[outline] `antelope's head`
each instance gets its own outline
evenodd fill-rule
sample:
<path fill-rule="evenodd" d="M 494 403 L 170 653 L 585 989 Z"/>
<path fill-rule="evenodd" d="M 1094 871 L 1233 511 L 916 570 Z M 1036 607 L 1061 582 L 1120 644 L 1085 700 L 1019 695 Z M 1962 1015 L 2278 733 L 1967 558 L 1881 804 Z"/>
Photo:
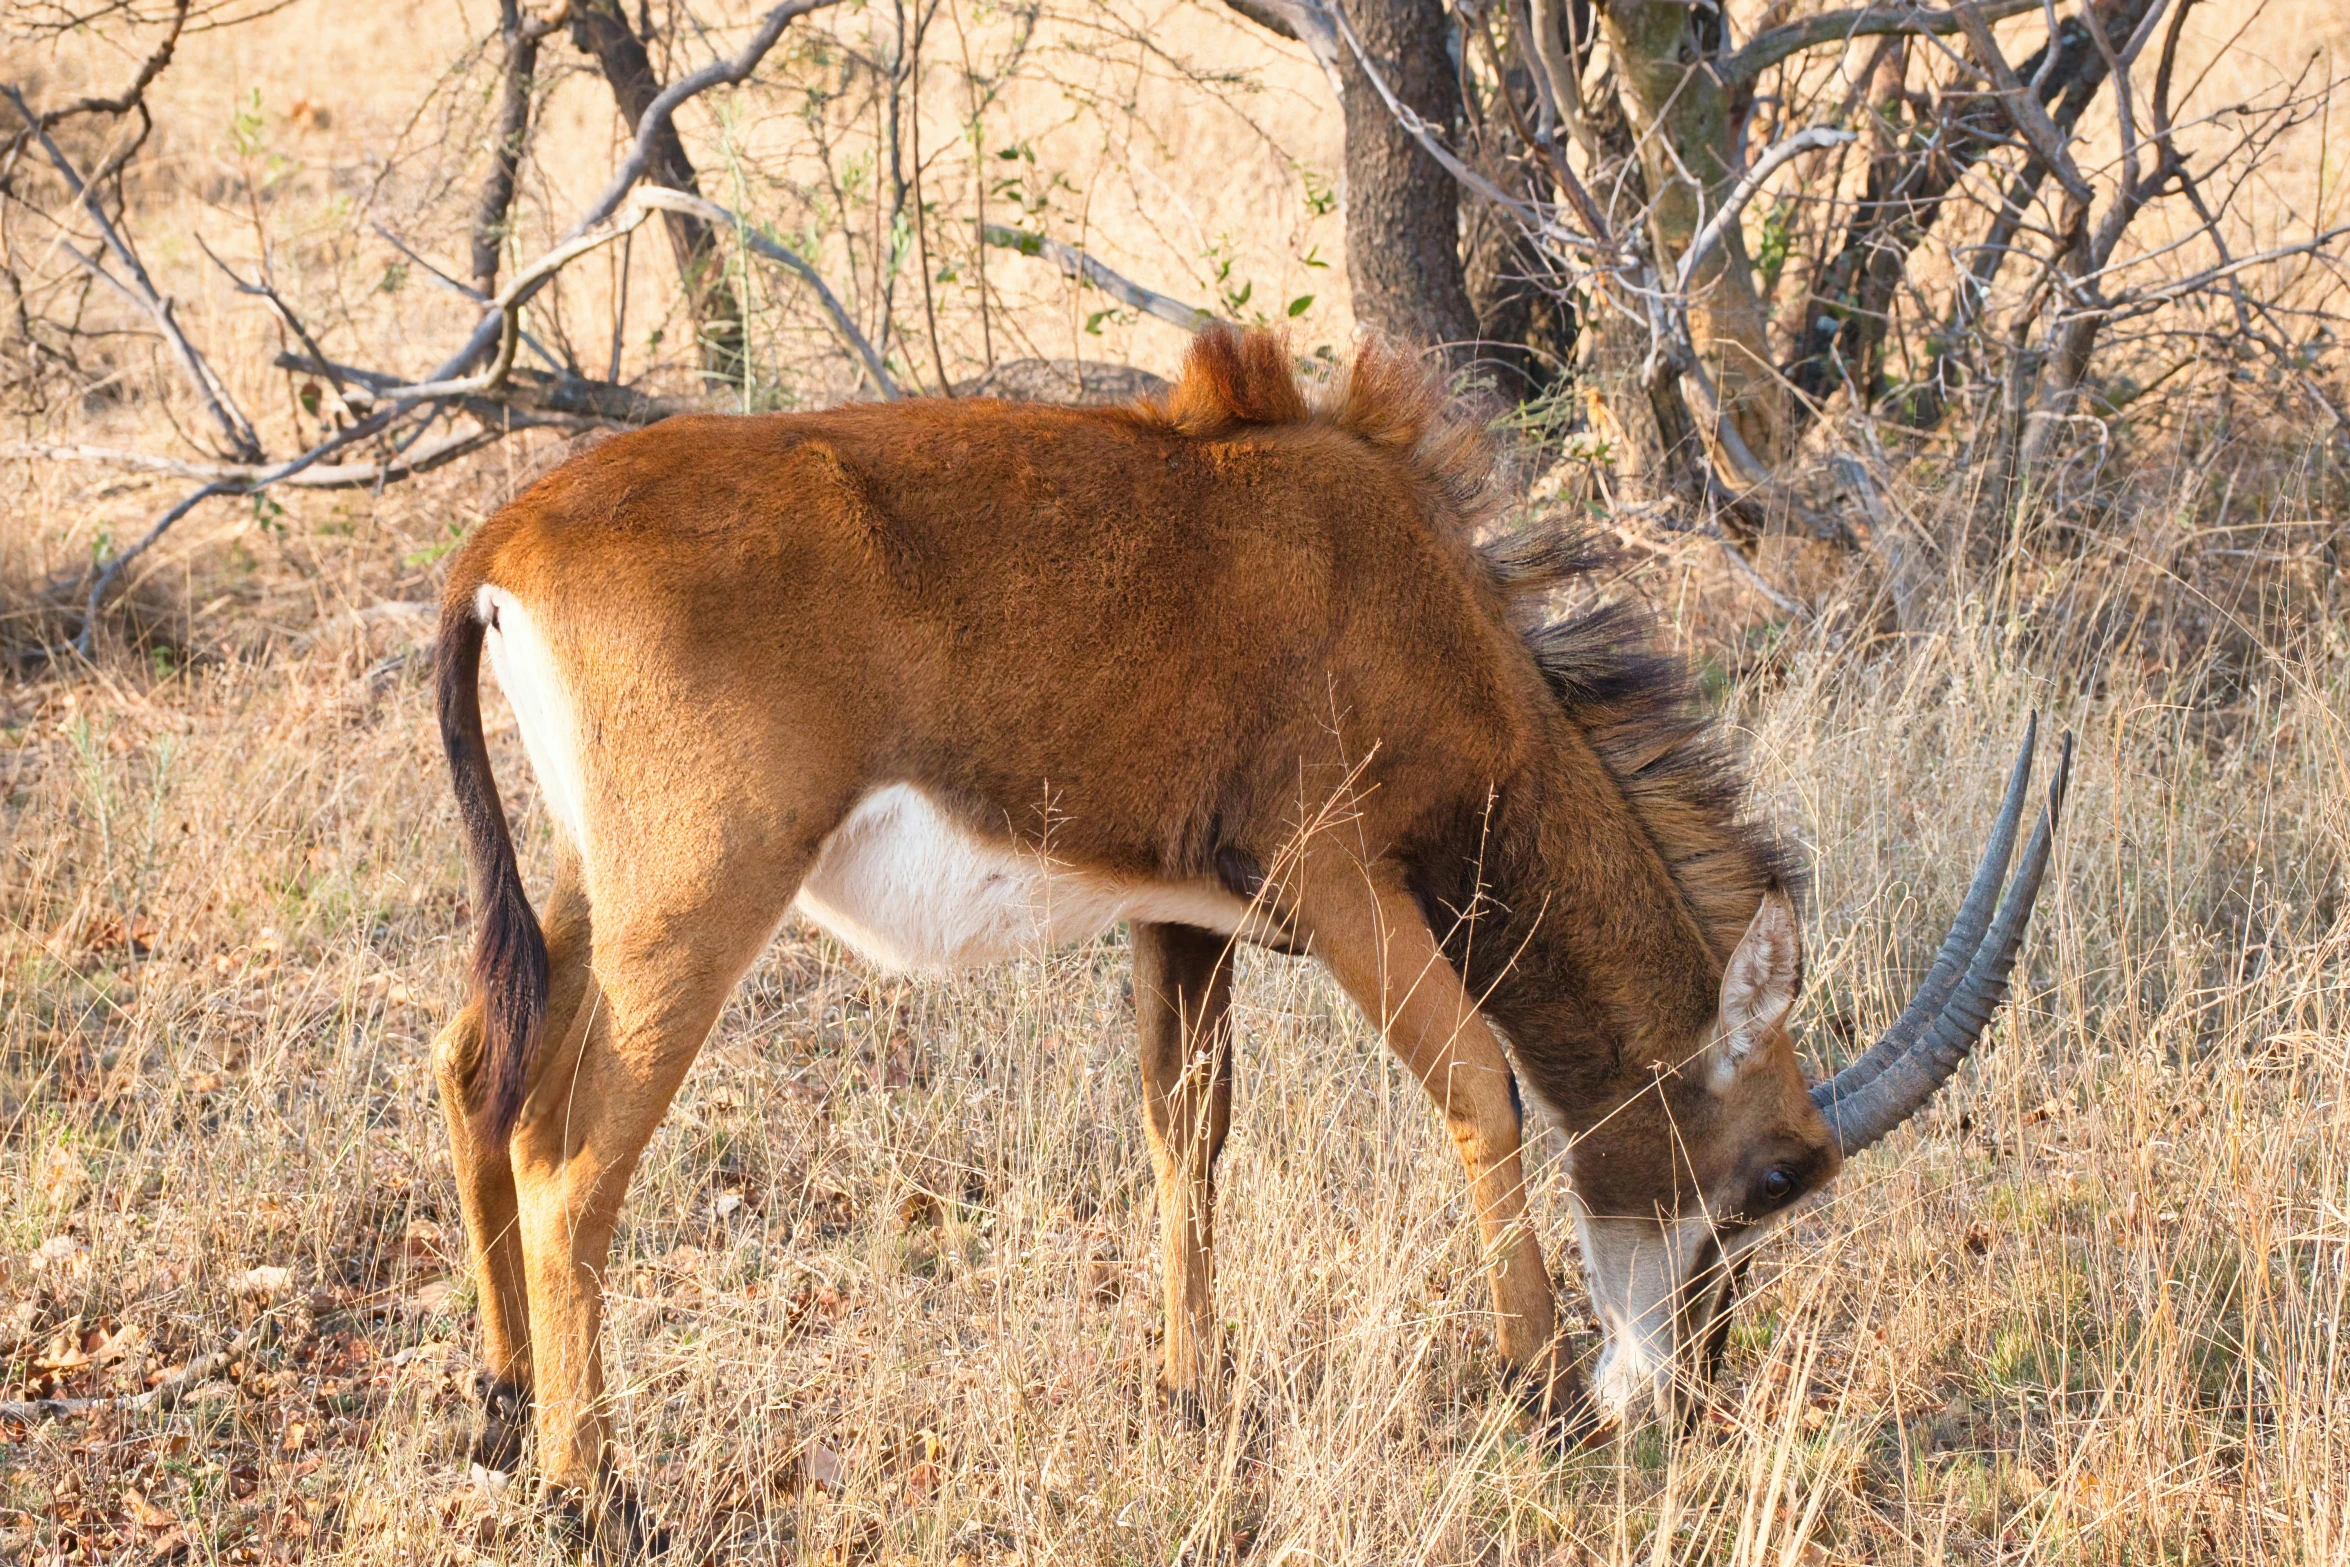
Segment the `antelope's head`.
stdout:
<path fill-rule="evenodd" d="M 1783 893 L 1768 893 L 1725 967 L 1711 1031 L 1691 1056 L 1623 1100 L 1574 1142 L 1571 1175 L 1585 1274 L 1605 1338 L 1592 1389 L 1602 1413 L 1629 1422 L 1650 1409 L 1669 1414 L 1678 1389 L 1712 1374 L 1725 1341 L 1736 1283 L 1760 1240 L 1821 1191 L 1848 1158 L 1873 1144 L 1921 1110 L 1971 1050 L 2001 1000 L 2043 876 L 2069 773 L 2070 736 L 2013 880 L 2001 894 L 2026 804 L 2037 720 L 2024 741 L 1988 844 L 1939 955 L 1910 1003 L 1881 1038 L 1828 1082 L 1807 1085 L 1788 1027 L 1803 969 L 1796 915 Z"/>

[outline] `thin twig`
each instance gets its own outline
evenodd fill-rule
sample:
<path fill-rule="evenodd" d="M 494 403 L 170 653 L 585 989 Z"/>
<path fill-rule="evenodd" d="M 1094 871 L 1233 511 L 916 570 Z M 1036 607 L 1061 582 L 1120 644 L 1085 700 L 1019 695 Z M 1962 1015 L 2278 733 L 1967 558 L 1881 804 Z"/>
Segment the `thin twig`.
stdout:
<path fill-rule="evenodd" d="M 447 433 L 383 462 L 314 465 L 273 481 L 292 488 L 361 488 L 413 476 L 468 455 L 508 433 L 504 428 L 490 427 Z M 80 444 L 19 443 L 0 449 L 0 455 L 63 462 L 84 462 L 225 484 L 252 485 L 270 471 L 268 466 L 195 461 L 133 450 Z M 528 427 L 528 416 L 514 428 Z"/>
<path fill-rule="evenodd" d="M 575 235 L 516 273 L 492 302 L 499 328 L 497 353 L 490 367 L 473 375 L 452 377 L 361 394 L 360 402 L 386 398 L 407 402 L 493 393 L 501 388 L 510 372 L 519 337 L 519 315 L 523 304 L 539 286 L 571 261 L 617 239 L 639 227 L 657 203 L 644 191 L 609 222 Z"/>
<path fill-rule="evenodd" d="M 199 234 L 196 238 L 198 246 L 219 271 L 225 275 L 238 293 L 263 299 L 313 358 L 325 364 L 326 356 L 307 327 L 277 292 L 269 279 L 268 261 L 265 252 L 260 276 L 249 283 L 215 253 Z M 325 371 L 340 395 L 345 389 L 342 378 L 330 367 Z"/>
<path fill-rule="evenodd" d="M 492 306 L 492 296 L 453 276 L 406 242 L 381 222 L 370 220 L 373 231 L 411 263 L 419 267 L 439 285 L 485 308 Z M 529 331 L 519 330 L 521 345 L 530 349 L 552 371 L 559 375 L 571 373 L 570 368 Z M 623 244 L 633 243 L 632 235 Z"/>

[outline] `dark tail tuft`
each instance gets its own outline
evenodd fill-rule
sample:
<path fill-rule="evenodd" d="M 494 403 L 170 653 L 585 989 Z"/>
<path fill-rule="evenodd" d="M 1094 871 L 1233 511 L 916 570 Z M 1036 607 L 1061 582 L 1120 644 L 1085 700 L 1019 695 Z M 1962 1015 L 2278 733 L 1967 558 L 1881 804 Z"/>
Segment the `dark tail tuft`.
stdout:
<path fill-rule="evenodd" d="M 473 1067 L 470 1108 L 487 1116 L 489 1139 L 503 1146 L 517 1121 L 548 998 L 549 972 L 544 937 L 521 881 L 516 856 L 485 747 L 479 707 L 478 678 L 485 627 L 476 617 L 470 594 L 452 591 L 443 603 L 437 650 L 438 720 L 459 810 L 476 927 L 471 969 L 483 1001 L 482 1053 Z"/>

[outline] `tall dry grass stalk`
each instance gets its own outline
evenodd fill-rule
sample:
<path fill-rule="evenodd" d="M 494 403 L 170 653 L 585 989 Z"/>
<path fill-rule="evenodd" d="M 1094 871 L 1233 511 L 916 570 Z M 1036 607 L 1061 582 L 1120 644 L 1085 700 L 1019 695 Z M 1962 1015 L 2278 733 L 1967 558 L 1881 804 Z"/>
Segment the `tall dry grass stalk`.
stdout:
<path fill-rule="evenodd" d="M 874 978 L 803 927 L 788 931 L 729 1010 L 640 1173 L 608 1289 L 624 1463 L 694 1559 L 1321 1563 L 2330 1562 L 2350 1554 L 2350 988 L 2350 643 L 2332 618 L 2244 626 L 2235 641 L 2152 636 L 2095 557 L 2015 555 L 1947 597 L 1929 632 L 1865 643 L 1795 630 L 1723 694 L 1725 720 L 1751 733 L 1760 800 L 1814 851 L 1808 1038 L 1825 1062 L 1887 1022 L 1930 951 L 2028 710 L 2079 734 L 2073 804 L 2018 1001 L 1953 1089 L 1766 1251 L 1710 1408 L 1685 1437 L 1656 1428 L 1564 1456 L 1523 1436 L 1495 1379 L 1469 1205 L 1435 1116 L 1315 968 L 1261 955 L 1241 964 L 1236 1132 L 1222 1168 L 1221 1289 L 1237 1397 L 1219 1424 L 1193 1432 L 1154 1405 L 1153 1219 L 1123 959 L 1115 941 L 946 984 Z M 314 574 L 239 621 L 243 652 L 170 670 L 125 660 L 9 693 L 0 921 L 0 1224 L 11 1396 L 129 1392 L 213 1351 L 228 1357 L 174 1403 L 0 1429 L 0 1547 L 26 1558 L 405 1561 L 553 1559 L 520 1488 L 494 1494 L 465 1472 L 472 1309 L 425 1046 L 458 997 L 465 919 L 415 613 L 339 609 L 398 592 L 386 561 L 438 535 L 442 512 L 424 507 L 347 541 L 312 536 Z M 1537 1214 L 1575 1289 L 1556 1133 L 1540 1148 Z M 509 722 L 497 761 L 543 867 L 543 826 Z"/>
<path fill-rule="evenodd" d="M 1823 1066 L 1886 1023 L 1929 956 L 2028 710 L 2079 733 L 2073 801 L 2018 1002 L 1933 1112 L 1858 1164 L 1763 1260 L 1705 1417 L 1562 1456 L 1524 1437 L 1494 1376 L 1471 1214 L 1436 1116 L 1314 968 L 1258 955 L 1241 965 L 1236 1135 L 1222 1165 L 1221 1288 L 1237 1396 L 1221 1424 L 1193 1432 L 1154 1405 L 1155 1245 L 1123 956 L 1113 942 L 949 984 L 876 979 L 804 929 L 789 930 L 728 1011 L 640 1174 L 607 1294 L 627 1469 L 694 1559 L 1350 1564 L 2319 1563 L 2350 1558 L 2350 909 L 2350 656 L 2340 575 L 2341 450 L 2246 428 L 2293 403 L 2282 383 L 2239 379 L 2202 400 L 2149 398 L 1985 532 L 1972 475 L 1886 497 L 1907 549 L 1888 584 L 1767 539 L 1760 567 L 1822 617 L 1773 615 L 1705 540 L 1665 541 L 1627 580 L 1678 625 L 1755 754 L 1759 800 L 1814 851 L 1808 1036 Z M 92 666 L 15 659 L 72 631 L 81 568 L 137 534 L 178 484 L 12 458 L 0 595 L 0 1400 L 162 1395 L 0 1431 L 0 1554 L 29 1560 L 551 1561 L 523 1487 L 494 1493 L 465 1472 L 473 1312 L 425 1046 L 458 999 L 466 911 L 424 674 L 438 552 L 560 450 L 534 437 L 403 490 L 216 503 L 147 560 Z M 424 5 L 287 13 L 200 38 L 158 86 L 155 163 L 135 169 L 150 261 L 277 448 L 315 435 L 270 325 L 187 242 L 200 229 L 246 264 L 271 247 L 298 308 L 374 361 L 429 364 L 471 317 L 356 226 L 360 205 L 412 238 L 456 233 L 481 18 Z M 1316 297 L 1301 344 L 1344 336 L 1335 221 L 1305 172 L 1336 167 L 1335 128 L 1302 52 L 1250 63 L 1208 115 L 1172 66 L 1120 67 L 1135 39 L 1217 65 L 1238 25 L 1153 0 L 1110 45 L 1083 6 L 1046 17 L 1043 90 L 1010 92 L 943 174 L 975 182 L 1026 143 L 1061 229 L 1166 288 Z M 999 254 L 982 352 L 966 314 L 949 323 L 948 358 L 1082 352 L 1169 364 L 1180 338 L 1150 323 L 1097 322 L 1048 270 Z M 611 163 L 609 95 L 576 73 L 551 83 L 519 229 L 531 250 L 601 183 Z M 650 248 L 572 277 L 547 319 L 595 350 L 628 298 L 627 372 L 676 368 L 674 290 Z M 27 416 L 25 435 L 168 450 L 168 374 L 131 360 Z M 789 229 L 825 214 L 773 182 L 797 123 L 784 113 L 688 126 L 713 190 Z M 805 301 L 750 293 L 779 400 L 836 396 Z M 2340 26 L 2317 0 L 2270 0 L 2254 47 L 2212 55 L 2223 83 Z M 26 81 L 44 94 L 112 88 L 122 63 L 77 32 Z M 1537 1217 L 1575 1284 L 1556 1134 L 1539 1157 Z M 509 722 L 497 766 L 542 869 L 545 829 Z M 2322 125 L 2263 221 L 2323 205 Z M 1140 81 L 1123 141 L 1065 109 Z M 1000 56 L 1019 11 L 962 6 L 985 48 Z M 873 43 L 868 7 L 826 22 L 843 46 Z M 964 108 L 932 97 L 924 137 L 952 137 Z M 862 288 L 857 254 L 835 235 L 824 264 Z M 825 146 L 846 166 L 870 152 L 851 125 Z"/>

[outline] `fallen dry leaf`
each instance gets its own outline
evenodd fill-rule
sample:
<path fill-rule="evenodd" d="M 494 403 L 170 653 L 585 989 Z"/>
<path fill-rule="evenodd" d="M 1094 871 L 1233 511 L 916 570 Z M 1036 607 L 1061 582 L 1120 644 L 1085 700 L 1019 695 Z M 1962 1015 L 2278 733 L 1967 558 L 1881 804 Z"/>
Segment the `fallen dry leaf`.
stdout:
<path fill-rule="evenodd" d="M 52 1148 L 43 1160 L 40 1175 L 41 1189 L 48 1205 L 55 1212 L 62 1213 L 78 1206 L 90 1185 L 88 1170 L 81 1158 L 70 1149 L 62 1146 Z"/>
<path fill-rule="evenodd" d="M 409 1223 L 403 1234 L 402 1255 L 411 1265 L 446 1262 L 448 1254 L 443 1227 L 431 1220 L 417 1219 Z"/>
<path fill-rule="evenodd" d="M 86 1243 L 77 1235 L 63 1233 L 48 1238 L 29 1255 L 29 1262 L 35 1272 L 54 1271 L 72 1274 L 86 1271 L 88 1264 Z"/>
<path fill-rule="evenodd" d="M 108 1335 L 96 1351 L 96 1359 L 102 1364 L 112 1364 L 123 1360 L 145 1346 L 145 1334 L 136 1325 L 125 1324 Z"/>
<path fill-rule="evenodd" d="M 430 1316 L 442 1314 L 452 1309 L 458 1299 L 459 1287 L 455 1281 L 444 1278 L 423 1284 L 409 1297 L 409 1307 L 417 1316 Z"/>
<path fill-rule="evenodd" d="M 35 1371 L 54 1373 L 71 1371 L 88 1365 L 92 1357 L 73 1335 L 62 1333 L 53 1337 L 46 1349 L 32 1360 Z"/>
<path fill-rule="evenodd" d="M 285 1294 L 292 1284 L 292 1269 L 283 1266 L 261 1265 L 251 1268 L 244 1276 L 240 1285 L 241 1292 L 268 1300 L 273 1300 Z"/>
<path fill-rule="evenodd" d="M 151 1529 L 165 1529 L 174 1526 L 178 1521 L 173 1513 L 152 1504 L 137 1488 L 125 1487 L 121 1493 L 124 1504 L 140 1527 Z"/>
<path fill-rule="evenodd" d="M 803 1469 L 809 1482 L 825 1489 L 837 1492 L 845 1488 L 849 1477 L 849 1471 L 846 1462 L 838 1452 L 823 1443 L 813 1443 L 803 1453 Z"/>

